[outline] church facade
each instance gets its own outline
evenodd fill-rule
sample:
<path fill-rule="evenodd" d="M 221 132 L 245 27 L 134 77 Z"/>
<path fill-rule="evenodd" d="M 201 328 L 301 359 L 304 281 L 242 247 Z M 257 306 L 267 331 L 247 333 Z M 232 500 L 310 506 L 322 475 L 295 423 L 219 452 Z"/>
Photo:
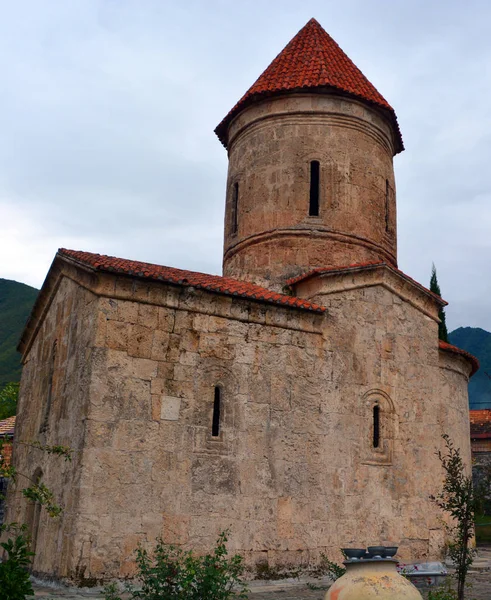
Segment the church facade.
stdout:
<path fill-rule="evenodd" d="M 396 197 L 392 158 L 404 148 L 393 109 L 314 19 L 290 42 L 215 130 L 229 154 L 224 240 L 223 277 L 66 249 L 57 252 L 19 345 L 24 362 L 13 459 L 15 466 L 53 489 L 65 508 L 60 518 L 51 519 L 11 489 L 8 518 L 29 523 L 36 552 L 34 571 L 83 583 L 134 575 L 137 543 L 151 545 L 156 537 L 200 550 L 209 548 L 223 529 L 230 528 L 230 551 L 243 554 L 252 575 L 267 565 L 271 570 L 315 568 L 322 552 L 339 561 L 339 547 L 395 543 L 403 559 L 439 558 L 446 539 L 439 512 L 428 498 L 439 490 L 443 473 L 434 449 L 441 447 L 441 434 L 448 434 L 470 464 L 467 384 L 478 363 L 471 355 L 438 340 L 438 310 L 445 302 L 397 268 Z M 32 439 L 70 446 L 74 452 L 70 464 L 18 443 Z"/>

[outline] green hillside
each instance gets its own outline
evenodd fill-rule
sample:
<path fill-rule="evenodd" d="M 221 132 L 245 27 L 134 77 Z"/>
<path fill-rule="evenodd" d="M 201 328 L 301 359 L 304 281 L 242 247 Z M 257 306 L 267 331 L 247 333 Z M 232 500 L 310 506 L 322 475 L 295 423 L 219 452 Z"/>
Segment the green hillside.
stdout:
<path fill-rule="evenodd" d="M 471 379 L 469 385 L 469 393 L 470 409 L 491 408 L 491 333 L 480 328 L 462 327 L 455 330 L 449 334 L 449 339 L 450 343 L 469 352 L 478 358 L 480 362 L 480 369 Z"/>
<path fill-rule="evenodd" d="M 27 285 L 10 280 L 0 279 L 0 390 L 7 383 L 11 381 L 19 381 L 21 370 L 20 356 L 16 349 L 20 336 L 38 293 L 38 290 Z"/>

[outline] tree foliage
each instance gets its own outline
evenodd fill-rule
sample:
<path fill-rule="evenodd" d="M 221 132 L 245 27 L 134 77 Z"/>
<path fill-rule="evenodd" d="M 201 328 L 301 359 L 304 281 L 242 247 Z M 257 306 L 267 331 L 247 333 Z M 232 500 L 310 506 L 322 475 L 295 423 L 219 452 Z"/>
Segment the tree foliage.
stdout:
<path fill-rule="evenodd" d="M 0 526 L 0 533 L 5 532 L 8 537 L 0 546 L 4 552 L 4 557 L 0 565 L 0 597 L 4 600 L 23 600 L 27 597 L 34 594 L 30 580 L 28 568 L 31 564 L 34 554 L 30 549 L 30 539 L 26 524 L 10 523 Z M 26 475 L 17 471 L 12 464 L 7 463 L 2 452 L 5 441 L 0 437 L 0 477 L 16 481 L 20 478 L 26 480 L 26 486 L 22 488 L 22 494 L 32 502 L 37 503 L 43 507 L 51 517 L 57 517 L 63 510 L 56 502 L 53 492 L 40 481 L 35 481 Z M 16 442 L 45 453 L 61 457 L 67 461 L 71 460 L 71 449 L 60 445 L 44 445 L 37 442 Z"/>
<path fill-rule="evenodd" d="M 439 327 L 439 339 L 443 341 L 448 343 L 448 333 L 446 323 L 446 318 L 444 308 L 440 307 L 438 314 L 440 320 Z M 430 282 L 430 291 L 431 291 L 441 297 L 441 292 L 437 277 L 436 266 L 433 263 L 432 268 L 432 272 Z"/>
<path fill-rule="evenodd" d="M 17 405 L 18 399 L 19 387 L 19 383 L 11 382 L 6 384 L 0 392 L 0 420 L 3 420 L 16 414 Z"/>
<path fill-rule="evenodd" d="M 6 559 L 0 562 L 0 588 L 2 593 L 1 597 L 5 600 L 24 600 L 26 597 L 34 594 L 28 571 L 34 553 L 29 550 L 29 538 L 26 532 L 27 528 L 25 525 L 11 524 L 3 528 L 13 535 L 4 542 L 0 543 L 0 547 L 5 551 Z"/>
<path fill-rule="evenodd" d="M 472 477 L 467 475 L 461 454 L 460 449 L 455 447 L 447 434 L 442 436 L 445 443 L 445 452 L 438 451 L 437 453 L 445 474 L 443 486 L 438 495 L 430 497 L 438 506 L 452 518 L 452 524 L 447 526 L 451 539 L 448 548 L 449 555 L 454 564 L 456 570 L 455 575 L 457 582 L 457 592 L 458 600 L 464 600 L 465 584 L 468 571 L 474 560 L 475 551 L 470 545 L 474 535 L 474 519 L 476 503 L 476 498 L 474 493 Z"/>
<path fill-rule="evenodd" d="M 20 356 L 16 349 L 27 319 L 32 309 L 38 290 L 24 284 L 14 281 L 0 278 L 0 389 L 10 381 L 19 381 L 21 373 L 21 365 Z"/>

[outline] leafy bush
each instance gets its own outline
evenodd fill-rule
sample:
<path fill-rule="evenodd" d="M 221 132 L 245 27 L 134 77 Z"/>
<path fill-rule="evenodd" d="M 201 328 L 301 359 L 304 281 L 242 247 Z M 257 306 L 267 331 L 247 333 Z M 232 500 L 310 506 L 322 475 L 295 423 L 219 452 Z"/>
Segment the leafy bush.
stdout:
<path fill-rule="evenodd" d="M 329 560 L 327 556 L 323 553 L 320 554 L 321 559 L 318 572 L 322 575 L 326 575 L 330 577 L 334 581 L 343 576 L 346 572 L 346 568 L 339 565 Z"/>
<path fill-rule="evenodd" d="M 19 390 L 19 383 L 14 382 L 10 382 L 5 385 L 0 391 L 0 420 L 3 420 L 16 414 Z"/>
<path fill-rule="evenodd" d="M 202 556 L 197 556 L 191 551 L 185 551 L 180 547 L 166 544 L 159 538 L 151 556 L 141 545 L 136 552 L 136 559 L 138 571 L 137 576 L 141 583 L 141 590 L 135 591 L 130 585 L 131 598 L 145 600 L 225 600 L 236 598 L 247 599 L 247 586 L 240 580 L 243 570 L 242 557 L 235 555 L 229 558 L 226 546 L 229 532 L 225 531 L 220 534 L 213 552 Z M 117 596 L 114 583 L 105 587 L 105 600 L 122 600 Z M 237 590 L 233 591 L 234 586 Z"/>
<path fill-rule="evenodd" d="M 6 560 L 0 563 L 1 596 L 3 600 L 24 600 L 26 596 L 35 594 L 30 581 L 28 569 L 31 563 L 31 558 L 35 554 L 29 550 L 29 539 L 25 532 L 26 527 L 13 524 L 3 529 L 13 532 L 15 536 L 0 544 L 6 553 Z"/>
<path fill-rule="evenodd" d="M 458 598 L 457 592 L 451 587 L 449 583 L 446 584 L 428 592 L 428 600 L 457 600 Z"/>

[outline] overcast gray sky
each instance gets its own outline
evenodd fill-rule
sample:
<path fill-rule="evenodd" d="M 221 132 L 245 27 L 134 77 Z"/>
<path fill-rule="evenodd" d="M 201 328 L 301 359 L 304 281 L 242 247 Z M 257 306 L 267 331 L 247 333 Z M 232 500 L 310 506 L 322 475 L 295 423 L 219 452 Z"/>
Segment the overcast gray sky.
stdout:
<path fill-rule="evenodd" d="M 399 267 L 426 286 L 434 260 L 443 294 L 450 303 L 446 313 L 450 329 L 467 325 L 491 329 L 490 298 L 491 222 L 491 3 L 487 1 L 421 0 L 200 0 L 0 0 L 0 276 L 40 287 L 57 249 L 61 246 L 220 274 L 227 157 L 212 130 L 294 34 L 314 16 L 395 108 L 407 150 L 395 159 L 398 205 Z"/>

